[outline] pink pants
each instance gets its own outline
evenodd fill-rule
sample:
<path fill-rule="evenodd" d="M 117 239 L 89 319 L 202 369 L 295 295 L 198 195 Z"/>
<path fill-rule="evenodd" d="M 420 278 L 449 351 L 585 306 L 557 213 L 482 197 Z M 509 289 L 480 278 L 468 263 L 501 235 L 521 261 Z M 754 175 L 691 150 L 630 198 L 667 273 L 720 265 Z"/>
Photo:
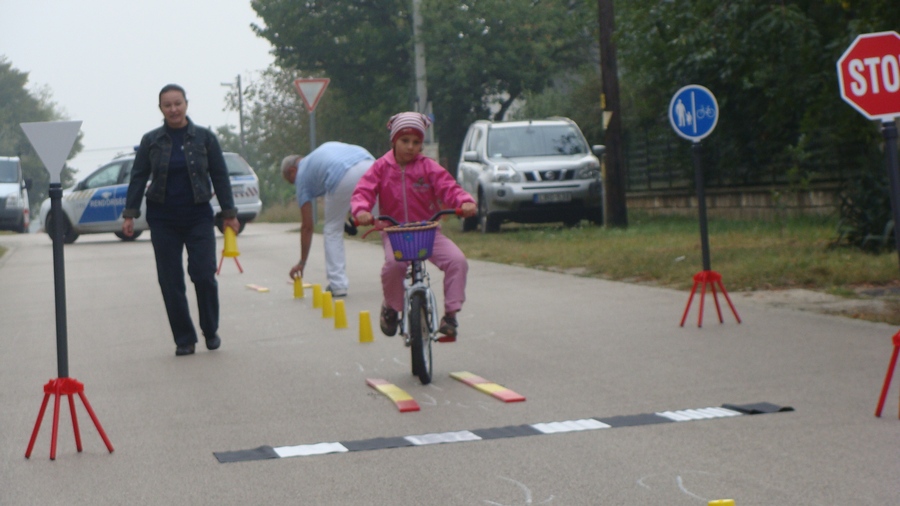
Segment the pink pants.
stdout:
<path fill-rule="evenodd" d="M 438 230 L 435 237 L 432 256 L 428 260 L 444 272 L 444 311 L 454 313 L 460 310 L 465 299 L 465 291 L 468 267 L 467 261 L 463 253 L 456 244 L 445 236 Z M 392 246 L 386 232 L 381 232 L 385 256 L 385 260 L 381 274 L 384 300 L 386 304 L 399 312 L 403 310 L 404 288 L 403 284 L 407 269 L 408 263 L 395 260 Z"/>

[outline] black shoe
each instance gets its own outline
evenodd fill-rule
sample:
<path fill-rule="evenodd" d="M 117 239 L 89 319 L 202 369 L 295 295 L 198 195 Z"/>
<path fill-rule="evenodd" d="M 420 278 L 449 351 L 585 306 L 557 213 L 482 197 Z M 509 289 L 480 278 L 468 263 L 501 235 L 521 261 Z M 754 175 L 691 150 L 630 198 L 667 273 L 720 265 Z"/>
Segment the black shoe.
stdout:
<path fill-rule="evenodd" d="M 344 230 L 348 235 L 353 236 L 357 235 L 358 230 L 355 224 L 353 223 L 352 218 L 348 218 L 348 221 L 344 223 Z"/>
<path fill-rule="evenodd" d="M 439 329 L 439 333 L 444 335 L 437 340 L 440 342 L 456 342 L 458 324 L 456 319 L 457 318 L 445 315 L 441 320 Z"/>
<path fill-rule="evenodd" d="M 208 350 L 215 350 L 219 348 L 221 344 L 220 336 L 216 335 L 212 338 L 206 338 L 206 346 Z"/>
<path fill-rule="evenodd" d="M 178 356 L 190 355 L 195 353 L 195 344 L 192 343 L 187 345 L 181 345 L 177 346 L 175 354 Z"/>
<path fill-rule="evenodd" d="M 387 336 L 392 336 L 396 335 L 398 328 L 398 312 L 395 310 L 387 306 L 383 306 L 381 311 L 380 320 L 380 326 L 383 333 Z"/>

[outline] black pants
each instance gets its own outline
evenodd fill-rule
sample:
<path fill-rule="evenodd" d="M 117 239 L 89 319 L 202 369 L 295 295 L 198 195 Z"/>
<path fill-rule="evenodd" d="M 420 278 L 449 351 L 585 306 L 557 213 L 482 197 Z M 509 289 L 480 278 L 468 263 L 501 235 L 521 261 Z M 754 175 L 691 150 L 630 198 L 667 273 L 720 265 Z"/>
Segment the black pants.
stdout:
<path fill-rule="evenodd" d="M 218 289 L 216 278 L 216 244 L 212 212 L 207 215 L 192 217 L 184 223 L 165 220 L 148 220 L 156 262 L 158 279 L 175 343 L 180 346 L 196 343 L 198 339 L 189 311 L 182 257 L 186 247 L 188 256 L 188 273 L 195 288 L 201 329 L 205 337 L 213 338 L 218 330 L 219 312 Z"/>

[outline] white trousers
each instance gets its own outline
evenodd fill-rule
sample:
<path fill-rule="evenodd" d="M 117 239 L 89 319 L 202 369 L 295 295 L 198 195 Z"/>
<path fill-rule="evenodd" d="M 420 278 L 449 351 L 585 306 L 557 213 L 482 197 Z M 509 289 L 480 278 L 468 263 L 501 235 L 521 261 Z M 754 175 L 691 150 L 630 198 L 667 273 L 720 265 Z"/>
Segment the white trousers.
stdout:
<path fill-rule="evenodd" d="M 374 162 L 373 160 L 364 160 L 352 166 L 341 180 L 333 193 L 326 193 L 324 200 L 324 223 L 323 228 L 326 275 L 329 284 L 333 291 L 347 291 L 349 283 L 346 273 L 346 264 L 344 244 L 344 224 L 349 216 L 351 197 L 358 181 Z"/>

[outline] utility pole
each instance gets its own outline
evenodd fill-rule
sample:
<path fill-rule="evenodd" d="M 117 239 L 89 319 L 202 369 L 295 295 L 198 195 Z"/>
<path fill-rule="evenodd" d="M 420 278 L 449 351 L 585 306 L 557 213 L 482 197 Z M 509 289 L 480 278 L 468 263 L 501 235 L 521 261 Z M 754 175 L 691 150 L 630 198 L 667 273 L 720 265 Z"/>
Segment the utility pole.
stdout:
<path fill-rule="evenodd" d="M 609 120 L 605 127 L 604 137 L 606 149 L 606 177 L 604 182 L 605 200 L 604 219 L 606 227 L 628 228 L 625 188 L 624 149 L 622 138 L 622 127 L 615 44 L 612 42 L 614 30 L 614 17 L 613 0 L 598 0 L 599 35 L 602 81 L 601 107 Z"/>
<path fill-rule="evenodd" d="M 428 115 L 432 112 L 428 101 L 425 48 L 422 38 L 422 31 L 423 19 L 421 13 L 421 0 L 412 0 L 413 28 L 414 56 L 416 94 L 415 111 Z M 439 146 L 434 140 L 433 123 L 426 131 L 423 147 L 423 154 L 435 160 L 439 160 Z"/>
<path fill-rule="evenodd" d="M 239 73 L 236 77 L 236 83 L 219 83 L 223 86 L 232 87 L 236 87 L 239 106 L 239 134 L 241 153 L 242 157 L 246 157 L 244 126 L 243 116 L 242 93 L 241 77 Z"/>

